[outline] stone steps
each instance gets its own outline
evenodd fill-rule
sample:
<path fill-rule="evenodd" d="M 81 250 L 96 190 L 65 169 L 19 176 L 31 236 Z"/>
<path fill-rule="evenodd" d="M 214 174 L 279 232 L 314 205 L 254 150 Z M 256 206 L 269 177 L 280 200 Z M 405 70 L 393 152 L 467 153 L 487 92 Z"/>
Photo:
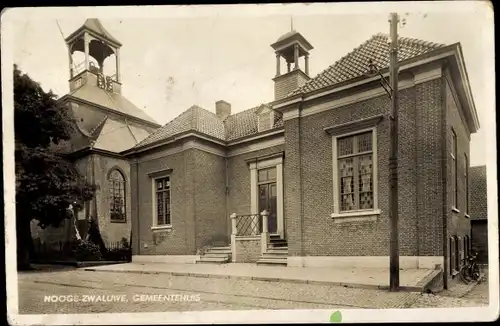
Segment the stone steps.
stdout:
<path fill-rule="evenodd" d="M 209 257 L 203 256 L 198 260 L 195 262 L 198 264 L 204 263 L 215 264 L 222 264 L 229 263 L 230 261 L 229 257 Z"/>
<path fill-rule="evenodd" d="M 228 245 L 224 247 L 214 247 L 207 249 L 207 251 L 201 256 L 199 260 L 196 261 L 197 265 L 199 263 L 219 264 L 223 264 L 231 262 L 231 249 Z"/>

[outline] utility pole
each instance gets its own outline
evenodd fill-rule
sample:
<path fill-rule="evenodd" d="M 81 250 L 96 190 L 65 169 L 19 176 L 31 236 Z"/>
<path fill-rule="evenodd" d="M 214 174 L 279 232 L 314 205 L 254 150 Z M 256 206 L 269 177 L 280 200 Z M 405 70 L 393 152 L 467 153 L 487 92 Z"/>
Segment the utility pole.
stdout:
<path fill-rule="evenodd" d="M 394 292 L 399 290 L 399 241 L 398 218 L 398 126 L 398 61 L 397 57 L 398 51 L 398 33 L 397 29 L 399 20 L 397 13 L 390 13 L 390 37 L 391 41 L 390 46 L 390 82 L 392 90 L 391 99 L 390 130 L 389 180 L 390 184 L 389 202 L 390 232 L 390 291 Z"/>

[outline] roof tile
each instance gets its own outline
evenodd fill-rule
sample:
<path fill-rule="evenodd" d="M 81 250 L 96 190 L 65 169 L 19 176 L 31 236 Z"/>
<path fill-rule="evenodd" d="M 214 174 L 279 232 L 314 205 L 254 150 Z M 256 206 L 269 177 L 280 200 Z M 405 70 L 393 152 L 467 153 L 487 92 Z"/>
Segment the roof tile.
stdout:
<path fill-rule="evenodd" d="M 385 34 L 380 33 L 373 36 L 369 40 L 362 44 L 320 73 L 315 77 L 309 80 L 306 84 L 290 93 L 289 96 L 314 91 L 326 87 L 351 79 L 358 77 L 368 72 L 368 61 L 371 60 L 379 69 L 383 69 L 389 66 L 389 37 Z M 398 60 L 401 61 L 429 52 L 444 46 L 445 45 L 411 38 L 399 37 L 399 45 Z"/>

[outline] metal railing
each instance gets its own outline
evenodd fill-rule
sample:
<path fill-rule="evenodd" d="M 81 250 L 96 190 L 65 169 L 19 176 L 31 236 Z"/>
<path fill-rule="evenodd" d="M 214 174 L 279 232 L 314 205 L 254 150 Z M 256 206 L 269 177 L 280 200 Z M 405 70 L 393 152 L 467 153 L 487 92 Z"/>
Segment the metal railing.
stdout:
<path fill-rule="evenodd" d="M 259 214 L 250 214 L 238 215 L 235 213 L 231 214 L 232 226 L 232 234 L 236 236 L 246 236 L 259 235 L 262 233 L 268 233 L 267 224 L 269 213 L 265 210 Z"/>
<path fill-rule="evenodd" d="M 233 233 L 238 236 L 247 236 L 256 235 L 260 234 L 260 218 L 259 214 L 255 214 L 239 215 L 233 214 L 232 217 L 234 221 L 233 223 L 235 226 L 235 230 L 233 230 Z"/>

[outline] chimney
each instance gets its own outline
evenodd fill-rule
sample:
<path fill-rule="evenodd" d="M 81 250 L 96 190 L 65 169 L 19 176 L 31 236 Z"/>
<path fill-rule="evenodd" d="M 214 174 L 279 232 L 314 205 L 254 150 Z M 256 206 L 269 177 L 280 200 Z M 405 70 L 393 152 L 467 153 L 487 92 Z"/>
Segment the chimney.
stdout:
<path fill-rule="evenodd" d="M 221 120 L 225 120 L 227 117 L 231 115 L 231 104 L 225 101 L 221 100 L 216 102 L 216 113 L 217 117 L 221 119 Z"/>

